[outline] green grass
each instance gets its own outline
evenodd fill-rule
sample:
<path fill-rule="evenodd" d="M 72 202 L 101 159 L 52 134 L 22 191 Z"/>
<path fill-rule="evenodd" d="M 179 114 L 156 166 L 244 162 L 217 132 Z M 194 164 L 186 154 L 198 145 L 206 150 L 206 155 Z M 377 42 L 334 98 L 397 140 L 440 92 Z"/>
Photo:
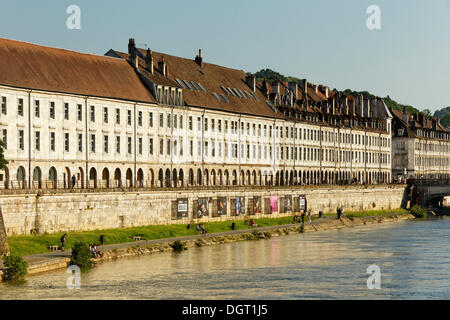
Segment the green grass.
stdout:
<path fill-rule="evenodd" d="M 60 238 L 64 233 L 68 234 L 66 242 L 66 250 L 71 248 L 71 245 L 79 241 L 90 244 L 93 243 L 100 243 L 99 237 L 103 234 L 106 240 L 106 244 L 115 244 L 120 243 L 133 242 L 133 236 L 141 236 L 143 240 L 147 240 L 167 238 L 200 234 L 195 228 L 197 224 L 191 224 L 191 229 L 186 228 L 187 224 L 181 224 L 179 225 L 158 225 L 120 229 L 98 230 L 81 232 L 63 232 L 52 234 L 17 236 L 8 237 L 9 244 L 11 253 L 17 254 L 22 256 L 49 252 L 48 246 L 55 245 L 60 245 Z M 223 222 L 216 222 L 204 223 L 206 229 L 208 233 L 222 232 L 231 230 L 231 223 L 235 222 L 235 230 L 252 229 L 241 220 L 231 220 Z M 253 218 L 259 227 L 293 224 L 293 215 L 279 218 Z M 400 209 L 395 210 L 373 211 L 343 213 L 348 217 L 373 216 L 394 213 L 407 213 L 408 211 Z M 325 216 L 336 216 L 335 212 L 334 214 L 326 214 Z M 317 219 L 317 216 L 313 216 L 312 219 Z M 252 219 L 251 215 L 246 219 Z M 305 222 L 307 221 L 305 216 Z"/>

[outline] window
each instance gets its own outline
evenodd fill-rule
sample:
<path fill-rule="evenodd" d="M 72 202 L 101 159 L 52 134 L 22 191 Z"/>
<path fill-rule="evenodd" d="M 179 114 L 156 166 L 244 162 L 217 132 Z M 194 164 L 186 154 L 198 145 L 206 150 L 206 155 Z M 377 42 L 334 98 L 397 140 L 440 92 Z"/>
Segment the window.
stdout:
<path fill-rule="evenodd" d="M 116 108 L 116 124 L 120 124 L 120 109 L 118 108 Z"/>
<path fill-rule="evenodd" d="M 161 129 L 162 128 L 164 127 L 164 114 L 162 113 L 160 113 L 160 119 L 159 123 Z"/>
<path fill-rule="evenodd" d="M 184 147 L 183 140 L 184 139 L 180 138 L 180 156 L 183 156 L 183 151 Z"/>
<path fill-rule="evenodd" d="M 189 130 L 191 130 L 193 129 L 193 120 L 192 116 L 189 116 L 189 126 L 188 124 Z"/>
<path fill-rule="evenodd" d="M 132 139 L 131 137 L 127 137 L 127 152 L 128 154 L 132 154 Z"/>
<path fill-rule="evenodd" d="M 7 113 L 7 99 L 6 97 L 2 97 L 1 108 L 2 114 L 6 115 Z"/>
<path fill-rule="evenodd" d="M 192 158 L 193 155 L 193 140 L 190 140 L 189 149 L 189 153 Z"/>
<path fill-rule="evenodd" d="M 153 138 L 150 138 L 149 141 L 149 154 L 152 155 L 153 155 Z"/>
<path fill-rule="evenodd" d="M 40 104 L 39 100 L 36 100 L 35 103 L 35 117 L 39 118 L 40 116 Z"/>
<path fill-rule="evenodd" d="M 162 139 L 160 139 L 160 144 L 159 142 L 160 150 L 160 155 L 163 155 L 164 153 L 163 154 L 164 150 L 164 140 Z"/>
<path fill-rule="evenodd" d="M 138 151 L 141 156 L 143 152 L 143 150 L 142 137 L 139 137 L 138 140 Z"/>
<path fill-rule="evenodd" d="M 55 119 L 55 102 L 50 102 L 50 108 L 49 112 L 50 116 L 51 119 Z"/>
<path fill-rule="evenodd" d="M 91 106 L 90 109 L 90 116 L 91 122 L 95 122 L 95 106 Z"/>
<path fill-rule="evenodd" d="M 64 133 L 64 148 L 66 152 L 69 152 L 69 133 Z"/>
<path fill-rule="evenodd" d="M 116 136 L 116 153 L 119 154 L 120 154 L 121 150 L 120 152 L 120 136 Z"/>
<path fill-rule="evenodd" d="M 153 112 L 149 112 L 149 126 L 152 127 L 153 127 Z"/>
<path fill-rule="evenodd" d="M 104 107 L 103 110 L 103 121 L 106 125 L 108 122 L 108 107 Z"/>
<path fill-rule="evenodd" d="M 178 123 L 178 117 L 175 113 L 174 118 L 174 129 L 177 129 Z"/>
<path fill-rule="evenodd" d="M 167 128 L 171 128 L 171 116 L 169 113 L 167 116 Z"/>
<path fill-rule="evenodd" d="M 130 125 L 132 124 L 132 114 L 131 110 L 127 110 L 127 124 Z"/>
<path fill-rule="evenodd" d="M 18 114 L 19 116 L 23 116 L 24 104 L 24 100 L 20 98 L 19 100 L 18 98 Z"/>
<path fill-rule="evenodd" d="M 183 115 L 180 115 L 179 121 L 179 125 L 180 129 L 183 129 Z"/>
<path fill-rule="evenodd" d="M 107 153 L 109 152 L 109 137 L 108 135 L 104 135 L 104 152 Z"/>
<path fill-rule="evenodd" d="M 83 152 L 83 135 L 79 133 L 78 136 L 78 150 L 79 152 Z"/>
<path fill-rule="evenodd" d="M 138 125 L 141 126 L 142 126 L 143 120 L 142 111 L 139 111 L 138 114 Z"/>
<path fill-rule="evenodd" d="M 39 131 L 35 131 L 35 150 L 40 151 L 40 133 Z"/>
<path fill-rule="evenodd" d="M 205 132 L 208 131 L 208 118 L 204 118 L 204 128 Z"/>
<path fill-rule="evenodd" d="M 19 141 L 19 148 L 20 150 L 24 150 L 24 130 L 19 130 L 18 143 Z"/>
<path fill-rule="evenodd" d="M 167 155 L 170 155 L 171 153 L 171 141 L 169 138 L 167 141 Z"/>
<path fill-rule="evenodd" d="M 65 120 L 69 120 L 69 103 L 65 103 L 64 106 L 64 118 Z"/>
<path fill-rule="evenodd" d="M 95 153 L 96 148 L 95 147 L 96 139 L 95 134 L 91 134 L 91 152 L 94 153 Z"/>
<path fill-rule="evenodd" d="M 77 117 L 78 121 L 82 121 L 82 105 L 78 104 L 77 107 Z"/>

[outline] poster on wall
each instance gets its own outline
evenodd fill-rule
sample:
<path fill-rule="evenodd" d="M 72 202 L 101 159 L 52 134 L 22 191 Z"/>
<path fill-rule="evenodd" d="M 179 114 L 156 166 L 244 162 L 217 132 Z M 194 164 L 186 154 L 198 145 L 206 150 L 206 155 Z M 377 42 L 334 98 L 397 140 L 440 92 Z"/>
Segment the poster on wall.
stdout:
<path fill-rule="evenodd" d="M 302 210 L 306 211 L 307 209 L 307 205 L 306 196 L 304 195 L 300 195 L 299 198 L 299 210 L 301 210 L 302 212 Z"/>
<path fill-rule="evenodd" d="M 235 202 L 234 215 L 238 216 L 241 215 L 245 214 L 245 207 L 244 198 L 242 197 L 236 197 Z"/>
<path fill-rule="evenodd" d="M 209 212 L 208 207 L 209 203 L 208 198 L 199 198 L 198 201 L 198 210 L 197 212 L 198 218 L 201 218 L 205 216 L 209 216 Z"/>
<path fill-rule="evenodd" d="M 260 214 L 261 212 L 261 197 L 255 197 L 257 196 L 253 197 L 253 204 L 252 209 L 253 207 L 252 213 L 255 214 Z"/>
<path fill-rule="evenodd" d="M 293 211 L 292 204 L 292 196 L 285 196 L 284 199 L 284 209 L 287 214 L 287 212 L 291 212 Z"/>
<path fill-rule="evenodd" d="M 278 196 L 271 196 L 270 199 L 270 207 L 271 213 L 278 213 Z"/>
<path fill-rule="evenodd" d="M 227 215 L 227 207 L 226 198 L 222 197 L 219 197 L 217 200 L 217 213 L 219 216 L 226 215 Z"/>
<path fill-rule="evenodd" d="M 188 199 L 186 198 L 182 198 L 184 199 L 177 199 L 177 217 L 180 218 L 184 218 L 188 217 Z"/>

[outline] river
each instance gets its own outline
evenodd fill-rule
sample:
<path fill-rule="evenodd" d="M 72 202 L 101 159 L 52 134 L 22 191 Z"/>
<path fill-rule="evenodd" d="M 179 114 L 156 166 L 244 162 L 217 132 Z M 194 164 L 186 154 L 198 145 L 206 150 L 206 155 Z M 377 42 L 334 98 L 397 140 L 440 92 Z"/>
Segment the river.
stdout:
<path fill-rule="evenodd" d="M 190 249 L 182 253 L 169 252 L 121 259 L 99 265 L 81 276 L 81 288 L 69 290 L 65 284 L 69 275 L 65 270 L 29 277 L 26 284 L 18 286 L 0 284 L 0 299 L 241 299 L 450 299 L 450 218 L 432 218 L 434 219 L 408 221 L 390 224 L 383 224 L 330 231 L 276 237 L 266 240 L 233 243 Z M 381 289 L 369 290 L 367 286 L 367 268 L 372 265 L 379 266 L 381 273 Z"/>

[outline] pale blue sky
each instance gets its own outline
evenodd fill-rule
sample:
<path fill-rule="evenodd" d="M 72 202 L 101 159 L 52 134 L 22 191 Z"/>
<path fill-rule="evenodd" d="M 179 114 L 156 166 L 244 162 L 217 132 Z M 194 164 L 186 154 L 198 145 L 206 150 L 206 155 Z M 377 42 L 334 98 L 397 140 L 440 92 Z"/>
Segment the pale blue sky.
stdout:
<path fill-rule="evenodd" d="M 134 37 L 141 48 L 146 44 L 154 50 L 184 57 L 194 58 L 199 48 L 203 49 L 204 59 L 209 62 L 254 72 L 267 67 L 286 75 L 294 76 L 342 90 L 349 88 L 356 90 L 367 90 L 380 96 L 389 95 L 399 102 L 433 110 L 450 105 L 450 0 L 278 0 L 165 0 L 117 1 L 95 0 L 46 0 L 34 1 L 14 0 L 0 5 L 0 37 L 9 38 L 90 53 L 103 54 L 110 48 L 126 50 L 129 37 Z M 371 31 L 366 28 L 367 6 L 377 4 L 381 9 L 382 30 Z M 66 25 L 66 9 L 71 3 L 81 7 L 81 30 L 67 30 Z"/>

